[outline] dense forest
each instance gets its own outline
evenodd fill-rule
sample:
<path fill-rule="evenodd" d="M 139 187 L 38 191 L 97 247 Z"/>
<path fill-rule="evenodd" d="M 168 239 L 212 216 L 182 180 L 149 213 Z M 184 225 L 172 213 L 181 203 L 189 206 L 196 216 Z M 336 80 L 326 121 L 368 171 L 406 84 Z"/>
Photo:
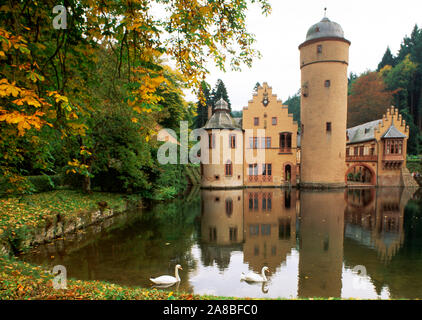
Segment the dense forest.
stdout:
<path fill-rule="evenodd" d="M 422 153 L 422 137 L 421 133 L 422 125 L 422 31 L 416 24 L 410 36 L 405 36 L 395 57 L 388 47 L 376 71 L 367 71 L 359 75 L 351 73 L 349 77 L 348 114 L 347 128 L 374 120 L 380 119 L 388 107 L 393 105 L 399 109 L 410 128 L 410 136 L 408 142 L 408 153 L 416 155 Z M 283 103 L 289 106 L 289 112 L 293 114 L 295 120 L 300 122 L 300 91 L 289 98 Z"/>
<path fill-rule="evenodd" d="M 204 101 L 201 82 L 207 73 L 205 61 L 210 60 L 222 69 L 228 64 L 236 70 L 245 65 L 249 67 L 258 53 L 254 48 L 255 38 L 246 29 L 245 14 L 251 4 L 256 3 L 263 14 L 270 13 L 271 8 L 266 0 L 219 1 L 145 0 L 114 1 L 64 0 L 64 7 L 51 0 L 42 1 L 12 0 L 3 3 L 0 12 L 0 191 L 23 193 L 35 191 L 30 176 L 42 176 L 51 184 L 55 183 L 54 177 L 59 173 L 70 183 L 88 192 L 95 188 L 112 191 L 140 193 L 146 197 L 164 193 L 172 193 L 178 167 L 164 168 L 157 162 L 156 155 L 160 143 L 154 138 L 161 127 L 178 130 L 180 120 L 186 120 L 194 127 L 196 105 L 185 102 L 182 89 L 193 88 Z M 169 60 L 174 61 L 175 68 L 169 68 Z"/>

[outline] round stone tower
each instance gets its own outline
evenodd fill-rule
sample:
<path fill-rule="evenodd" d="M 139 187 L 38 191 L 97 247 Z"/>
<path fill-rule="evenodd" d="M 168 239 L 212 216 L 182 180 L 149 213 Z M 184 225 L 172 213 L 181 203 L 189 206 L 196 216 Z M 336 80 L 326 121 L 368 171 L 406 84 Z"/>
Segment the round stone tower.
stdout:
<path fill-rule="evenodd" d="M 302 187 L 344 187 L 346 167 L 345 161 L 346 139 L 347 104 L 348 82 L 347 73 L 350 41 L 346 40 L 342 29 L 340 25 L 324 17 L 321 21 L 311 27 L 308 31 L 305 41 L 299 46 L 300 54 L 301 82 L 301 172 L 300 183 Z"/>

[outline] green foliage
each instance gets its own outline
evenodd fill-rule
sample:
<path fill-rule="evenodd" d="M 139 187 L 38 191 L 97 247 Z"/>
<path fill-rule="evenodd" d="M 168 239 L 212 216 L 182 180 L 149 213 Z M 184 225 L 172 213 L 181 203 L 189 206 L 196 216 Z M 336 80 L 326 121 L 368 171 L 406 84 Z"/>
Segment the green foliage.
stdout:
<path fill-rule="evenodd" d="M 55 190 L 59 186 L 63 185 L 63 179 L 62 175 L 59 174 L 57 175 L 50 176 L 46 175 L 32 176 L 28 176 L 27 178 L 31 186 L 31 191 L 35 193 L 36 193 Z"/>
<path fill-rule="evenodd" d="M 151 197 L 155 200 L 164 200 L 168 199 L 173 198 L 182 192 L 187 188 L 187 180 L 185 176 L 186 174 L 184 165 L 177 164 L 177 165 L 168 164 L 164 165 L 160 165 L 159 170 L 158 178 L 155 180 Z"/>
<path fill-rule="evenodd" d="M 246 28 L 246 12 L 252 3 L 259 4 L 261 14 L 268 15 L 272 9 L 266 0 L 240 1 L 128 1 L 101 1 L 73 0 L 65 1 L 67 12 L 67 29 L 57 30 L 52 27 L 54 1 L 22 1 L 12 0 L 0 5 L 0 69 L 1 73 L 0 108 L 0 176 L 4 178 L 2 184 L 7 192 L 23 193 L 31 188 L 25 177 L 29 175 L 53 175 L 58 172 L 67 172 L 66 179 L 90 193 L 92 176 L 96 185 L 106 189 L 133 192 L 151 192 L 153 183 L 158 175 L 157 164 L 153 157 L 155 143 L 153 138 L 160 127 L 178 129 L 180 120 L 186 120 L 193 127 L 195 108 L 184 100 L 182 90 L 187 87 L 198 89 L 207 72 L 204 60 L 210 58 L 224 70 L 227 61 L 237 71 L 242 64 L 250 65 L 259 52 L 253 48 L 255 38 Z M 177 71 L 169 69 L 163 56 L 175 60 Z M 158 15 L 155 10 L 157 5 L 170 14 Z M 39 183 L 38 189 L 48 188 L 48 184 Z M 169 188 L 164 194 L 172 193 Z"/>
<path fill-rule="evenodd" d="M 388 48 L 379 66 L 379 70 L 383 77 L 388 89 L 394 91 L 394 104 L 401 112 L 406 114 L 405 120 L 410 127 L 410 135 L 408 143 L 408 153 L 418 154 L 421 150 L 422 138 L 421 140 L 422 118 L 422 30 L 415 25 L 410 36 L 405 36 L 401 44 L 400 49 L 396 57 L 394 57 Z"/>
<path fill-rule="evenodd" d="M 393 67 L 396 65 L 396 61 L 391 52 L 390 48 L 388 47 L 387 47 L 386 51 L 381 61 L 378 66 L 377 70 L 378 72 L 386 66 L 388 65 Z"/>
<path fill-rule="evenodd" d="M 237 118 L 242 118 L 243 112 L 244 111 L 232 111 L 231 114 L 232 117 Z"/>
<path fill-rule="evenodd" d="M 283 104 L 288 106 L 288 110 L 290 114 L 293 114 L 293 120 L 297 122 L 300 129 L 300 103 L 301 95 L 300 90 L 294 95 L 289 97 Z"/>
<path fill-rule="evenodd" d="M 150 189 L 151 185 L 149 175 L 154 165 L 154 160 L 151 153 L 151 147 L 141 135 L 139 131 L 141 124 L 132 122 L 130 113 L 124 110 L 115 109 L 114 111 L 110 110 L 106 113 L 98 113 L 93 120 L 92 130 L 90 137 L 93 142 L 92 154 L 93 158 L 92 163 L 93 185 L 98 186 L 105 191 L 125 191 L 138 192 Z"/>
<path fill-rule="evenodd" d="M 199 128 L 204 127 L 208 119 L 208 106 L 213 104 L 212 103 L 211 95 L 210 91 L 210 87 L 208 83 L 202 80 L 201 85 L 201 93 L 202 97 L 200 96 L 197 103 L 196 104 L 196 114 L 197 114 L 195 118 L 195 128 Z"/>
<path fill-rule="evenodd" d="M 221 79 L 218 79 L 216 84 L 211 94 L 212 100 L 213 110 L 214 112 L 215 104 L 221 99 L 222 99 L 226 101 L 228 104 L 230 112 L 231 110 L 231 103 L 228 95 L 227 90 L 224 83 Z"/>

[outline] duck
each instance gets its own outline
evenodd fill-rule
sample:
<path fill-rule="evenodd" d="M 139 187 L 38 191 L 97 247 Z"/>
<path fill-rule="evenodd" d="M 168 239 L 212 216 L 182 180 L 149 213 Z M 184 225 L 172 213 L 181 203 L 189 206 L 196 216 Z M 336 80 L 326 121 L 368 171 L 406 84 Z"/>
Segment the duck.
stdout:
<path fill-rule="evenodd" d="M 245 275 L 242 271 L 241 277 L 241 281 L 242 280 L 249 282 L 265 282 L 269 280 L 266 277 L 265 272 L 269 271 L 269 268 L 265 266 L 262 268 L 261 275 L 258 274 L 253 272 L 249 272 L 249 273 Z"/>
<path fill-rule="evenodd" d="M 178 263 L 175 267 L 175 277 L 167 275 L 165 275 L 155 278 L 150 278 L 150 281 L 156 284 L 161 285 L 170 285 L 181 281 L 180 276 L 179 278 L 178 269 L 183 270 L 181 265 L 179 264 Z"/>

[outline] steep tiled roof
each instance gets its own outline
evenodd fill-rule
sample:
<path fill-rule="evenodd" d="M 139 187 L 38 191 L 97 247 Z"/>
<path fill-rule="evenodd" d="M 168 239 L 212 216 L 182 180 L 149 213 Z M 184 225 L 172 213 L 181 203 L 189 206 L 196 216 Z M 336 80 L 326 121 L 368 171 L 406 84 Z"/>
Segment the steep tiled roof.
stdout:
<path fill-rule="evenodd" d="M 406 138 L 407 136 L 399 131 L 396 127 L 392 124 L 389 128 L 382 136 L 382 138 Z"/>
<path fill-rule="evenodd" d="M 228 112 L 215 112 L 210 119 L 209 119 L 204 127 L 204 129 L 230 129 L 232 130 L 237 129 L 241 130 L 241 127 L 239 123 L 233 118 L 231 116 Z"/>
<path fill-rule="evenodd" d="M 371 140 L 375 139 L 374 131 L 382 121 L 381 119 L 369 122 L 350 128 L 346 130 L 349 140 L 346 142 L 349 144 L 357 143 Z"/>

